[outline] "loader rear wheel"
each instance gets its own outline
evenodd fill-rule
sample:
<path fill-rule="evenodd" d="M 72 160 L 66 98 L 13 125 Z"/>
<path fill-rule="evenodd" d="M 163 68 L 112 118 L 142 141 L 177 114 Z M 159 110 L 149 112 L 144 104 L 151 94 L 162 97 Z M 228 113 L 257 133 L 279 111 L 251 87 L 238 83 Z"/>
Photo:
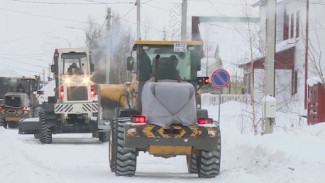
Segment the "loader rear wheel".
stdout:
<path fill-rule="evenodd" d="M 35 133 L 34 136 L 35 139 L 39 139 L 40 135 L 39 133 Z"/>
<path fill-rule="evenodd" d="M 46 122 L 46 119 L 45 112 L 40 112 L 39 118 L 40 124 L 40 130 L 39 139 L 42 144 L 51 144 L 52 142 L 52 133 L 50 127 Z"/>
<path fill-rule="evenodd" d="M 114 120 L 112 123 L 111 121 L 111 129 L 109 141 L 109 161 L 111 172 L 115 172 L 116 168 L 116 130 L 114 126 L 115 122 Z"/>
<path fill-rule="evenodd" d="M 117 133 L 116 138 L 117 136 L 116 151 L 116 170 L 115 172 L 117 176 L 134 176 L 136 169 L 136 162 L 137 156 L 135 148 L 129 148 L 124 146 L 124 125 L 125 123 L 130 121 L 130 117 L 126 117 L 122 118 L 118 118 L 116 126 L 117 128 Z"/>
<path fill-rule="evenodd" d="M 108 142 L 109 137 L 109 133 L 107 132 L 98 132 L 98 137 L 101 142 Z"/>
<path fill-rule="evenodd" d="M 195 153 L 191 153 L 191 155 L 187 155 L 186 157 L 188 170 L 189 173 L 197 173 L 197 160 L 196 155 Z"/>
<path fill-rule="evenodd" d="M 38 118 L 39 116 L 40 110 L 41 112 L 41 107 L 35 107 L 33 111 L 33 118 Z"/>
<path fill-rule="evenodd" d="M 18 123 L 14 122 L 6 122 L 6 123 L 9 129 L 10 128 L 17 128 L 18 127 Z"/>
<path fill-rule="evenodd" d="M 2 127 L 7 128 L 7 124 L 4 118 L 2 117 L 0 117 L 0 126 L 4 126 Z"/>
<path fill-rule="evenodd" d="M 7 128 L 7 123 L 4 118 L 0 118 L 0 126 L 3 126 L 6 130 Z"/>
<path fill-rule="evenodd" d="M 198 176 L 201 178 L 212 178 L 218 175 L 220 170 L 221 150 L 221 140 L 220 129 L 218 130 L 217 143 L 217 149 L 215 150 L 210 151 L 200 150 L 199 153 L 199 157 L 198 155 L 197 160 Z"/>

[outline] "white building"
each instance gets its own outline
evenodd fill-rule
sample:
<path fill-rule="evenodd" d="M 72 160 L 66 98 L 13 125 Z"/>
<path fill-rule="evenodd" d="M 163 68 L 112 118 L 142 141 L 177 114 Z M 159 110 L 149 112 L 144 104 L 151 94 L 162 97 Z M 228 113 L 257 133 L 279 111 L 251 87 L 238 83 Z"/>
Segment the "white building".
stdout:
<path fill-rule="evenodd" d="M 325 51 L 325 21 L 321 20 L 325 17 L 325 0 L 277 0 L 276 15 L 276 43 L 275 66 L 275 95 L 277 99 L 278 107 L 292 111 L 298 111 L 298 115 L 306 115 L 306 110 L 308 98 L 308 87 L 307 82 L 308 78 L 320 77 L 323 78 L 323 72 L 325 72 L 325 58 L 321 56 Z M 264 60 L 266 13 L 266 0 L 258 0 L 253 6 L 260 6 L 260 34 L 260 52 L 261 56 L 257 56 L 254 60 L 254 78 L 255 90 L 259 97 L 263 96 L 263 91 L 264 75 Z M 246 83 L 245 91 L 249 92 L 250 69 L 251 61 L 240 66 L 245 72 L 244 76 Z"/>

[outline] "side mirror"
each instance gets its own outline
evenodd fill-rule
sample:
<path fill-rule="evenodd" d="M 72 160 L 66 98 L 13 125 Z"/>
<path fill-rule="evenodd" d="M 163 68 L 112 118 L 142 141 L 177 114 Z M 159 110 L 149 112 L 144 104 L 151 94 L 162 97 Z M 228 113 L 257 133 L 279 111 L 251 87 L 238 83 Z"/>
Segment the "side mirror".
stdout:
<path fill-rule="evenodd" d="M 200 85 L 205 85 L 210 83 L 209 78 L 210 77 L 197 77 L 197 84 Z"/>
<path fill-rule="evenodd" d="M 52 64 L 51 67 L 51 72 L 54 73 L 56 72 L 56 69 L 54 64 Z"/>
<path fill-rule="evenodd" d="M 134 67 L 134 58 L 132 56 L 128 56 L 130 57 L 127 57 L 127 70 L 132 71 Z"/>
<path fill-rule="evenodd" d="M 92 74 L 94 71 L 94 64 L 92 63 L 90 63 L 90 70 Z"/>

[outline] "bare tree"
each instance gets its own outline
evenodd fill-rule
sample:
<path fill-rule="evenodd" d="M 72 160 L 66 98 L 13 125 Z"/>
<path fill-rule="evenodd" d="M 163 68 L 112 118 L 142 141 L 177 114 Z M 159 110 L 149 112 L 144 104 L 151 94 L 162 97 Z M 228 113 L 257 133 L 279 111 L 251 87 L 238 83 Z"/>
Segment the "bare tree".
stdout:
<path fill-rule="evenodd" d="M 93 49 L 95 49 L 99 47 L 98 42 L 98 40 L 101 36 L 103 31 L 101 27 L 97 24 L 91 16 L 89 16 L 88 19 L 88 23 L 86 28 L 85 29 L 86 40 L 86 44 L 90 50 Z"/>
<path fill-rule="evenodd" d="M 251 101 L 252 111 L 250 115 L 250 118 L 252 122 L 252 126 L 253 128 L 254 134 L 258 134 L 258 132 L 260 128 L 260 124 L 261 120 L 258 120 L 256 116 L 256 107 L 255 94 L 254 75 L 254 56 L 253 52 L 254 44 L 254 39 L 256 39 L 256 34 L 254 34 L 253 29 L 249 20 L 250 16 L 250 12 L 249 8 L 250 6 L 249 2 L 246 1 L 248 0 L 244 0 L 242 1 L 243 5 L 243 11 L 244 15 L 247 19 L 247 34 L 246 38 L 248 46 L 249 52 L 249 59 L 251 64 L 250 67 L 250 89 Z"/>
<path fill-rule="evenodd" d="M 126 74 L 126 61 L 128 56 L 130 55 L 131 51 L 132 44 L 135 38 L 134 35 L 131 34 L 131 30 L 122 24 L 121 20 L 118 15 L 116 15 L 112 24 L 112 28 L 110 32 L 111 52 L 112 50 L 111 57 L 111 66 L 110 79 L 110 83 L 123 83 L 129 80 L 128 76 Z"/>
<path fill-rule="evenodd" d="M 316 36 L 316 38 L 315 42 L 312 42 L 309 38 L 308 55 L 311 75 L 318 78 L 318 82 L 321 82 L 325 87 L 325 81 L 323 64 L 322 51 L 319 35 L 319 34 L 316 28 L 314 32 Z"/>
<path fill-rule="evenodd" d="M 143 22 L 143 29 L 142 27 L 143 33 L 143 37 L 146 41 L 148 37 L 148 33 L 149 35 L 151 30 L 151 25 L 152 23 L 150 18 L 146 17 Z"/>
<path fill-rule="evenodd" d="M 132 36 L 131 31 L 122 24 L 121 20 L 118 15 L 113 15 L 112 28 L 109 30 L 105 30 L 103 25 L 98 24 L 89 16 L 89 22 L 85 30 L 87 47 L 88 46 L 92 53 L 93 61 L 94 62 L 96 71 L 94 77 L 94 81 L 98 83 L 105 83 L 106 68 L 107 58 L 107 49 L 109 46 L 111 51 L 110 58 L 111 59 L 110 66 L 110 83 L 125 83 L 128 79 L 126 74 L 126 59 L 129 55 L 131 51 L 131 45 L 134 39 L 134 36 Z"/>

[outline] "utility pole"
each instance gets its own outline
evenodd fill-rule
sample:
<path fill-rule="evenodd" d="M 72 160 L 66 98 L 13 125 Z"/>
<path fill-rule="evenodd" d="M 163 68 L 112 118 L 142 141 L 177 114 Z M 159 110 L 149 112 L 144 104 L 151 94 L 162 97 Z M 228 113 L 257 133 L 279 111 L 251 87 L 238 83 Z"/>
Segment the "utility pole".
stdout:
<path fill-rule="evenodd" d="M 186 40 L 186 36 L 187 20 L 187 0 L 182 0 L 182 16 L 181 31 L 181 40 L 184 41 Z"/>
<path fill-rule="evenodd" d="M 49 67 L 48 72 L 49 70 L 48 74 L 48 78 L 51 78 L 51 64 L 49 64 Z M 52 79 L 53 79 L 53 78 L 52 77 Z"/>
<path fill-rule="evenodd" d="M 274 73 L 274 69 L 275 41 L 275 27 L 276 5 L 276 0 L 267 0 L 267 18 L 266 41 L 266 46 L 265 69 L 265 95 L 263 115 L 264 121 L 264 134 L 269 134 L 273 132 L 273 128 L 275 115 L 275 101 L 274 97 L 275 93 L 274 78 L 275 80 Z M 272 103 L 271 105 L 269 104 Z"/>
<path fill-rule="evenodd" d="M 109 6 L 107 9 L 106 23 L 107 22 L 106 26 L 107 28 L 107 46 L 106 69 L 106 80 L 105 78 L 106 83 L 110 83 L 110 71 L 111 55 L 111 41 L 110 37 L 111 37 L 110 33 L 111 27 L 111 9 Z"/>
<path fill-rule="evenodd" d="M 141 40 L 141 32 L 140 27 L 141 23 L 140 19 L 141 21 L 140 12 L 140 0 L 136 0 L 137 12 L 137 39 L 140 40 Z"/>
<path fill-rule="evenodd" d="M 43 81 L 47 81 L 45 79 L 45 69 L 43 69 L 43 74 L 42 72 L 43 76 Z"/>

